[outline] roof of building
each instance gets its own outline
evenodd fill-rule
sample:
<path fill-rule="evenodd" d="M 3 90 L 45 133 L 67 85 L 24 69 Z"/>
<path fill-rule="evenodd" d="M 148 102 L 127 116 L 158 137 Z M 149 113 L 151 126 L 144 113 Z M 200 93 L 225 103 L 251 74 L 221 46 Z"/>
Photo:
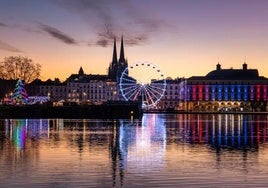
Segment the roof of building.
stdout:
<path fill-rule="evenodd" d="M 71 82 L 84 83 L 88 83 L 92 80 L 104 81 L 108 79 L 108 76 L 106 75 L 92 74 L 86 75 L 88 74 L 81 75 L 77 74 L 73 74 L 71 75 L 67 78 L 65 82 Z"/>
<path fill-rule="evenodd" d="M 222 69 L 218 70 L 215 70 L 208 73 L 205 77 L 206 79 L 221 80 L 256 80 L 260 78 L 259 75 L 258 70 L 256 69 L 249 69 L 245 70 L 241 69 Z"/>
<path fill-rule="evenodd" d="M 39 80 L 41 79 L 36 79 L 32 81 L 32 82 L 27 85 L 29 86 L 39 86 L 43 85 L 41 86 L 57 85 L 57 86 L 62 85 L 66 85 L 65 83 L 59 82 L 61 81 L 57 78 L 54 80 L 49 79 L 45 81 Z"/>
<path fill-rule="evenodd" d="M 268 79 L 262 76 L 259 76 L 258 70 L 256 69 L 247 69 L 247 65 L 245 62 L 242 69 L 232 69 L 234 68 L 226 69 L 221 69 L 221 68 L 220 64 L 217 64 L 216 68 L 217 69 L 210 72 L 205 76 L 193 76 L 188 79 L 189 80 L 261 80 Z"/>

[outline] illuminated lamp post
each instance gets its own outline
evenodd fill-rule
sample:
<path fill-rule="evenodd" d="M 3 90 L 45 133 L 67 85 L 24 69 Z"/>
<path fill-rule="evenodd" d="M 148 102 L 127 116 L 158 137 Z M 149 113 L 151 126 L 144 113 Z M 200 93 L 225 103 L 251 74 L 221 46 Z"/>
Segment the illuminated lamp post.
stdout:
<path fill-rule="evenodd" d="M 87 96 L 86 92 L 83 92 L 83 103 L 86 103 L 86 94 Z"/>

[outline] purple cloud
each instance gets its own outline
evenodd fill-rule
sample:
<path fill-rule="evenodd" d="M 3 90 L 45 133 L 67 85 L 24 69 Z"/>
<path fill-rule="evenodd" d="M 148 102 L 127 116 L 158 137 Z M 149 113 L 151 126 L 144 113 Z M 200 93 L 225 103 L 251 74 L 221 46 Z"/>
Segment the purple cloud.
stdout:
<path fill-rule="evenodd" d="M 8 25 L 4 23 L 0 22 L 0 27 L 8 27 Z"/>
<path fill-rule="evenodd" d="M 67 0 L 63 1 L 59 0 L 51 0 L 51 2 L 62 8 L 79 15 L 91 26 L 93 26 L 97 38 L 96 42 L 91 42 L 91 43 L 105 48 L 108 44 L 112 44 L 114 37 L 120 38 L 122 34 L 126 40 L 126 45 L 132 45 L 132 46 L 144 44 L 148 42 L 151 35 L 166 26 L 166 22 L 162 19 L 158 19 L 155 15 L 153 16 L 144 10 L 139 9 L 129 0 L 116 0 L 112 1 L 100 0 L 95 1 L 91 0 L 86 1 L 84 0 Z"/>
<path fill-rule="evenodd" d="M 72 44 L 77 44 L 76 40 L 70 36 L 55 28 L 44 24 L 40 24 L 40 28 L 54 38 L 58 39 L 59 40 L 64 43 L 74 45 Z"/>
<path fill-rule="evenodd" d="M 0 40 L 0 49 L 3 50 L 11 52 L 21 53 L 22 51 L 19 49 L 15 47 Z"/>

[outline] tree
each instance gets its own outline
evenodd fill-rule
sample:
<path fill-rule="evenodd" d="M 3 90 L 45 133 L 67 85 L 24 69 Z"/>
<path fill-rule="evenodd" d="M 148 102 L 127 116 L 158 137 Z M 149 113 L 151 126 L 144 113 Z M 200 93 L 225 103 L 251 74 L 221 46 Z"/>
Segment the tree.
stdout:
<path fill-rule="evenodd" d="M 26 104 L 28 100 L 28 95 L 24 87 L 24 84 L 22 80 L 18 80 L 16 85 L 14 91 L 12 98 L 15 102 L 17 104 Z"/>
<path fill-rule="evenodd" d="M 28 57 L 15 56 L 5 57 L 4 61 L 0 62 L 0 78 L 8 80 L 17 80 L 19 79 L 24 80 L 25 83 L 28 83 L 32 81 L 40 76 L 41 66 L 40 64 L 36 63 L 33 62 L 32 59 L 26 58 Z"/>

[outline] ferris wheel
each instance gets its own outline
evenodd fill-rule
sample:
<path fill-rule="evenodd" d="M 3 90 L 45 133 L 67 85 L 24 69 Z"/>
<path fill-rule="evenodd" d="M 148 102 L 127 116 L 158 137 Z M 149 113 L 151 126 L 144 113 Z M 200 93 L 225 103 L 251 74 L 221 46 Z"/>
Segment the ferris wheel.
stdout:
<path fill-rule="evenodd" d="M 137 101 L 141 100 L 143 109 L 147 109 L 156 108 L 157 104 L 163 96 L 165 92 L 166 88 L 166 80 L 162 72 L 156 65 L 149 63 L 136 63 L 131 65 L 124 70 L 121 75 L 119 84 L 121 93 L 123 97 L 126 101 Z"/>

